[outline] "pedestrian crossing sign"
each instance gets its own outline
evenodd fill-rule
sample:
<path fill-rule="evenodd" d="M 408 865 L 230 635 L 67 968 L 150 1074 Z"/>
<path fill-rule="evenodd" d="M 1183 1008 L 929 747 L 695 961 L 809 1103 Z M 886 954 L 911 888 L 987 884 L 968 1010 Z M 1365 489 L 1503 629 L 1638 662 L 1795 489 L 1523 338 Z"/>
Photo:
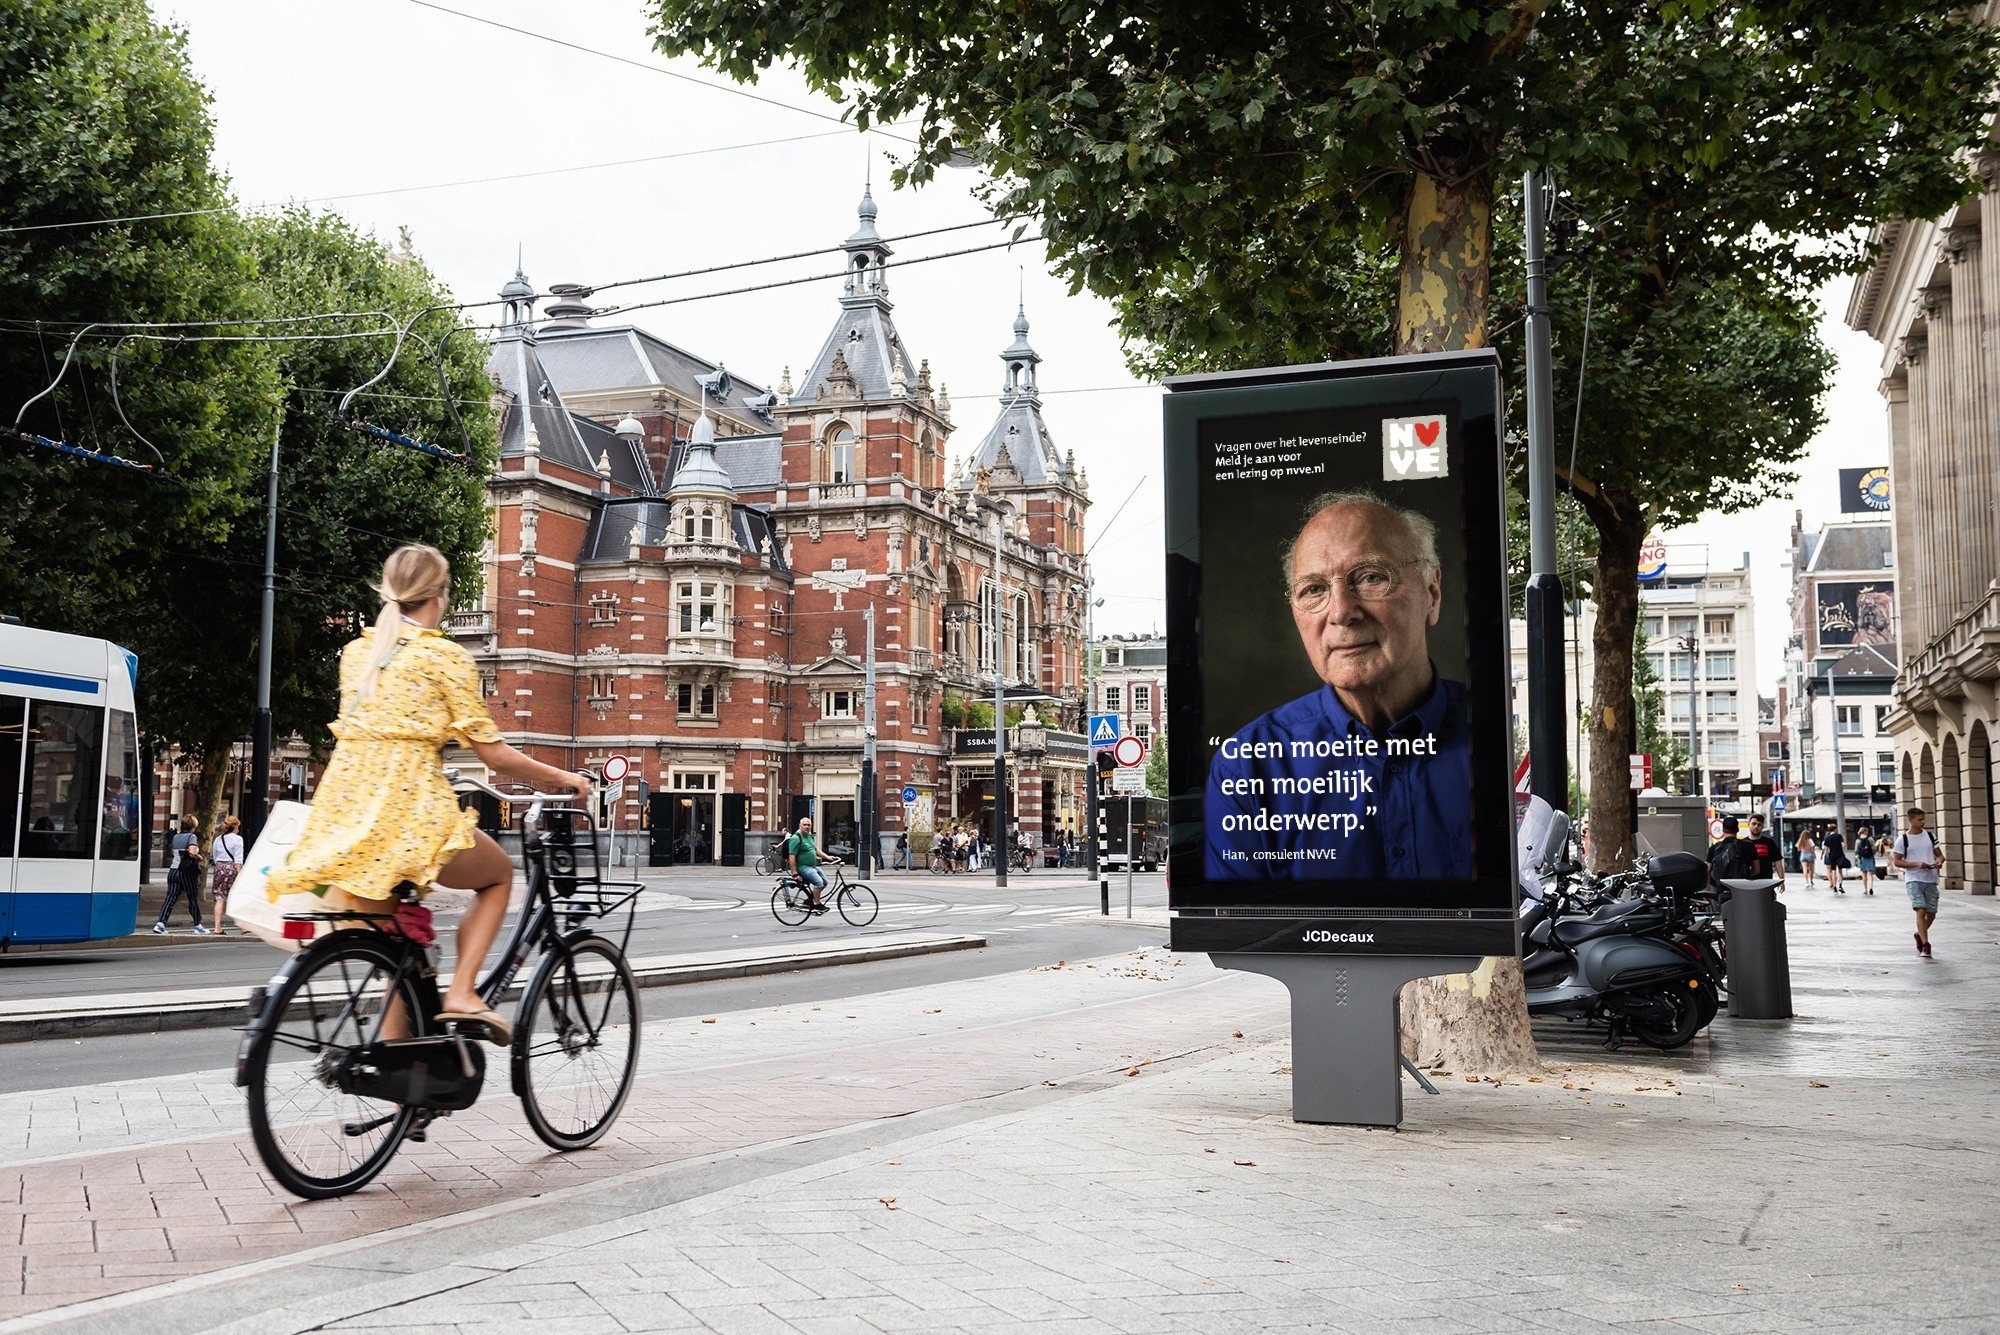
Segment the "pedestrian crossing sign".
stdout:
<path fill-rule="evenodd" d="M 1116 743 L 1122 734 L 1120 717 L 1116 714 L 1098 714 L 1090 716 L 1090 744 L 1094 747 L 1107 747 Z"/>

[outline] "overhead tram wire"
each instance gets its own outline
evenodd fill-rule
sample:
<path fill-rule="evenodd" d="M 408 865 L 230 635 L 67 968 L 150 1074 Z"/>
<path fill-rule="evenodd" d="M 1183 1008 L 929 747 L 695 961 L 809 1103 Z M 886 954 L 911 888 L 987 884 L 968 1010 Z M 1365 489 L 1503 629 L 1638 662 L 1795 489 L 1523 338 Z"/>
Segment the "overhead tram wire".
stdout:
<path fill-rule="evenodd" d="M 361 191 L 355 191 L 301 198 L 294 203 L 313 205 L 471 186 L 503 183 L 572 173 L 628 167 L 844 136 L 844 131 L 825 131 L 690 149 L 633 158 Z M 212 215 L 240 211 L 235 204 L 198 209 L 178 210 L 48 223 L 0 227 L 0 235 Z M 268 209 L 277 206 L 263 205 L 247 210 Z"/>
<path fill-rule="evenodd" d="M 736 85 L 708 80 L 663 66 L 606 51 L 440 4 L 432 0 L 407 0 L 414 5 L 561 47 L 685 82 L 707 90 L 726 93 L 799 114 L 837 123 L 859 132 L 864 129 L 842 116 L 756 93 Z M 874 125 L 865 130 L 914 146 L 916 141 Z"/>

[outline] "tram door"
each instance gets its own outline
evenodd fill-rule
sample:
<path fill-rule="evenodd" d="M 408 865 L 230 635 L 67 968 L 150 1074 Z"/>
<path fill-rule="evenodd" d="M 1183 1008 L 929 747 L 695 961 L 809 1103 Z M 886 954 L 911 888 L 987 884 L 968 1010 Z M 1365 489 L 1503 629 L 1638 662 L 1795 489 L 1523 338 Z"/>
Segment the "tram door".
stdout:
<path fill-rule="evenodd" d="M 25 701 L 19 697 L 0 695 L 0 942 L 9 939 L 14 932 L 13 913 L 17 827 L 20 807 L 19 781 L 21 770 L 21 753 L 25 735 Z"/>
<path fill-rule="evenodd" d="M 721 865 L 739 867 L 745 864 L 745 838 L 749 823 L 749 798 L 747 794 L 726 793 L 721 795 L 722 820 L 721 841 Z"/>

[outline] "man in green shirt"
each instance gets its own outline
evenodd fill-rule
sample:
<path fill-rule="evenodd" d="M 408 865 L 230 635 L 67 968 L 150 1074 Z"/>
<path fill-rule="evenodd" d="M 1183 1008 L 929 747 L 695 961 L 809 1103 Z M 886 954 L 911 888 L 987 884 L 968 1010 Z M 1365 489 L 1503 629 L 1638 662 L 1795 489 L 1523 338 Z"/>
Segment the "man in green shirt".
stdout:
<path fill-rule="evenodd" d="M 823 909 L 820 894 L 826 887 L 825 874 L 818 869 L 819 851 L 814 840 L 812 819 L 808 817 L 800 819 L 795 833 L 786 840 L 784 848 L 790 870 L 809 887 L 813 911 L 817 912 Z"/>

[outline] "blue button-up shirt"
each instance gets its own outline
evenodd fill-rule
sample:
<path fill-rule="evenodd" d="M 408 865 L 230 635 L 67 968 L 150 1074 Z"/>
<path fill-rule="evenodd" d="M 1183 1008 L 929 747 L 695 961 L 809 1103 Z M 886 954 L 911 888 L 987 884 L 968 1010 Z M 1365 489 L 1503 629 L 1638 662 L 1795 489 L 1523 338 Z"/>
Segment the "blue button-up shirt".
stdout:
<path fill-rule="evenodd" d="M 1378 737 L 1347 711 L 1330 685 L 1268 712 L 1232 735 L 1212 760 L 1206 795 L 1206 875 L 1212 879 L 1467 879 L 1473 875 L 1470 752 L 1465 685 L 1436 677 L 1424 702 Z"/>

